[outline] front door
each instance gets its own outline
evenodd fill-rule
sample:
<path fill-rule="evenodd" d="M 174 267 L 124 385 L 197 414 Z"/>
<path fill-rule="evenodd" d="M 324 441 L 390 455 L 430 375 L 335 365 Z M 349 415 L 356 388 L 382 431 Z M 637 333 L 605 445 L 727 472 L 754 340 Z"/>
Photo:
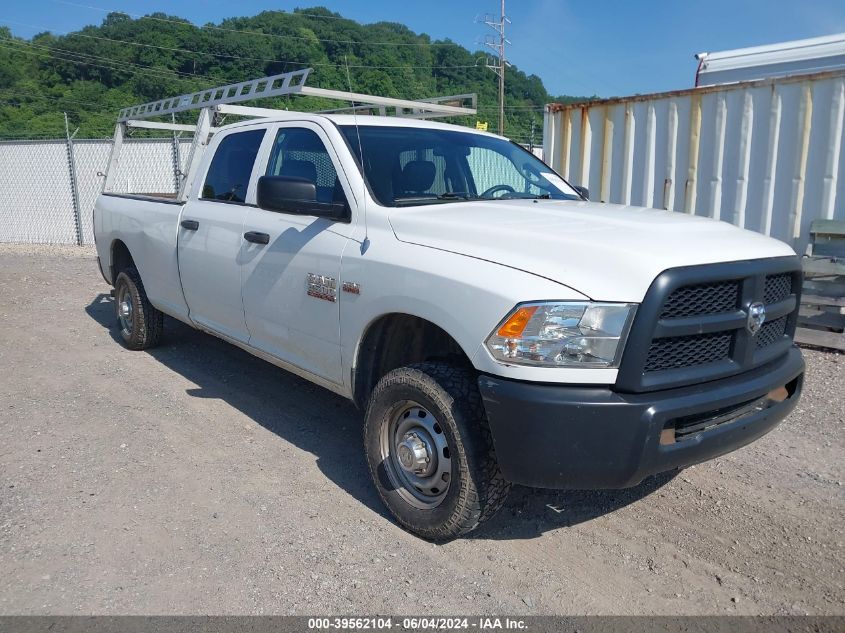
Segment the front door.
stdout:
<path fill-rule="evenodd" d="M 250 345 L 331 382 L 342 384 L 340 344 L 339 302 L 341 257 L 352 230 L 351 221 L 335 221 L 314 216 L 270 211 L 250 206 L 246 215 L 244 230 L 267 234 L 268 244 L 244 244 L 242 275 L 244 305 Z M 345 202 L 352 198 L 338 158 L 321 128 L 317 124 L 298 122 L 277 125 L 265 173 L 308 179 L 316 185 L 318 202 Z"/>
<path fill-rule="evenodd" d="M 267 128 L 246 131 L 233 131 L 221 137 L 196 198 L 192 196 L 182 213 L 178 230 L 178 258 L 181 281 L 191 320 L 199 325 L 241 342 L 247 342 L 248 338 L 241 295 L 241 257 L 247 196 L 256 157 Z"/>

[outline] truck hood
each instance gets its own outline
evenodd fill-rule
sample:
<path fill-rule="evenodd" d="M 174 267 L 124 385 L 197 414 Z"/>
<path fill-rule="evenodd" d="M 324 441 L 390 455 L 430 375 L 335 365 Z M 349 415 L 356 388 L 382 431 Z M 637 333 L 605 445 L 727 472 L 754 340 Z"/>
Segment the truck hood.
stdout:
<path fill-rule="evenodd" d="M 398 240 L 489 261 L 540 276 L 567 286 L 595 300 L 640 302 L 655 277 L 666 269 L 684 266 L 791 255 L 795 252 L 783 242 L 715 220 L 674 212 L 592 202 L 537 200 L 501 200 L 497 201 L 475 201 L 393 209 L 389 220 Z"/>

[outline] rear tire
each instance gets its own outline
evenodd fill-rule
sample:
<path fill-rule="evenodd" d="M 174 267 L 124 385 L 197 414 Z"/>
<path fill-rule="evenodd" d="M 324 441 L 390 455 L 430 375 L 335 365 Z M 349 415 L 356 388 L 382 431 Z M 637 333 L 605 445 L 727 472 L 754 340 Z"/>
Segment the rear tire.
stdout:
<path fill-rule="evenodd" d="M 487 419 L 474 377 L 470 371 L 441 363 L 421 363 L 391 371 L 380 380 L 369 399 L 365 421 L 364 438 L 368 465 L 379 495 L 399 524 L 412 533 L 430 540 L 451 539 L 467 533 L 494 515 L 505 501 L 511 485 L 502 476 L 497 463 Z"/>
<path fill-rule="evenodd" d="M 115 307 L 118 326 L 120 334 L 127 348 L 134 350 L 141 350 L 150 348 L 158 345 L 161 339 L 163 328 L 163 313 L 156 309 L 148 300 L 138 271 L 132 266 L 119 273 L 115 281 Z"/>

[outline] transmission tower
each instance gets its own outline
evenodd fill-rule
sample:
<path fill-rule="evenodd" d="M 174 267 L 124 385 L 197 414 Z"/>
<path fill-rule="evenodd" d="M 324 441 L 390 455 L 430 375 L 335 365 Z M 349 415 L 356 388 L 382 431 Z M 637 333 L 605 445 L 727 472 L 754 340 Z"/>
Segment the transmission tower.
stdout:
<path fill-rule="evenodd" d="M 497 75 L 499 80 L 499 120 L 498 131 L 500 135 L 504 134 L 504 104 L 505 68 L 512 66 L 505 60 L 505 45 L 511 43 L 505 36 L 505 27 L 512 22 L 505 15 L 505 0 L 501 0 L 501 12 L 498 19 L 488 14 L 484 18 L 484 23 L 496 32 L 496 36 L 485 36 L 484 45 L 491 49 L 497 54 L 498 60 L 488 58 L 486 66 Z"/>

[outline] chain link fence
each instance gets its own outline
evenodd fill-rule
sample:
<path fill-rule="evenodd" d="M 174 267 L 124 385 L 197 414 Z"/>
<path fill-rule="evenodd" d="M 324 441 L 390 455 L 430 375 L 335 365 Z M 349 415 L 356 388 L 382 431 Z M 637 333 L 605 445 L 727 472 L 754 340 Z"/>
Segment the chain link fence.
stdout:
<path fill-rule="evenodd" d="M 111 139 L 0 140 L 0 242 L 68 244 L 93 244 L 93 210 L 95 201 L 102 188 L 112 143 Z M 114 188 L 116 192 L 146 191 L 174 194 L 190 148 L 190 139 L 128 139 L 124 141 Z"/>
<path fill-rule="evenodd" d="M 104 177 L 112 145 L 112 139 L 53 139 L 49 140 L 0 140 L 0 242 L 71 244 L 93 244 L 93 210 L 96 199 L 103 187 Z M 129 139 L 124 141 L 112 190 L 119 193 L 142 192 L 173 195 L 177 191 L 181 173 L 186 170 L 191 138 Z M 496 165 L 482 166 L 497 172 Z"/>

